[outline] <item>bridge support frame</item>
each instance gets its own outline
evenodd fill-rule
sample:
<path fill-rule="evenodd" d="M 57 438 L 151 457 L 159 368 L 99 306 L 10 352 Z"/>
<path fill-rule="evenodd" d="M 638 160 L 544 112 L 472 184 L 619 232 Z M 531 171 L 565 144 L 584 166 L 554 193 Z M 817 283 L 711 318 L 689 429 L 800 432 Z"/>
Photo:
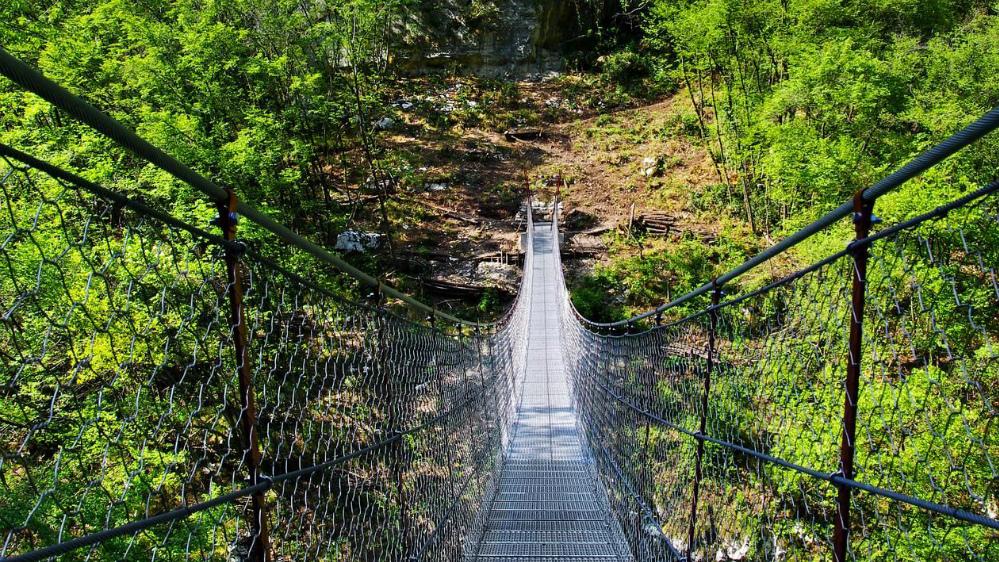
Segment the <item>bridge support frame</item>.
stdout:
<path fill-rule="evenodd" d="M 218 223 L 226 243 L 224 257 L 226 265 L 230 311 L 230 329 L 237 367 L 240 401 L 239 424 L 240 437 L 250 485 L 255 486 L 261 482 L 260 467 L 261 456 L 256 422 L 257 416 L 244 309 L 242 279 L 242 261 L 243 249 L 236 239 L 238 216 L 236 212 L 238 201 L 234 191 L 229 189 L 227 201 L 218 203 L 219 218 Z M 250 525 L 252 536 L 247 558 L 251 562 L 267 562 L 270 558 L 270 546 L 264 490 L 251 495 L 251 512 Z"/>
<path fill-rule="evenodd" d="M 699 498 L 699 490 L 703 469 L 704 439 L 705 434 L 710 394 L 711 380 L 714 364 L 718 318 L 718 307 L 723 292 L 720 284 L 714 279 L 712 283 L 711 305 L 709 309 L 709 323 L 708 346 L 699 419 L 699 430 L 695 437 L 698 441 L 695 460 L 695 472 L 691 498 L 691 509 L 688 529 L 686 561 L 694 561 L 696 523 L 697 519 L 697 509 Z"/>
<path fill-rule="evenodd" d="M 867 269 L 870 244 L 866 242 L 874 219 L 873 211 L 874 201 L 865 201 L 862 190 L 855 193 L 853 218 L 855 229 L 855 238 L 849 248 L 853 261 L 851 288 L 852 296 L 846 379 L 844 383 L 844 405 L 839 465 L 839 475 L 847 479 L 854 479 L 855 442 L 860 380 L 862 364 L 863 325 L 867 280 Z M 833 542 L 835 562 L 847 562 L 849 546 L 851 487 L 844 483 L 837 483 L 838 493 Z"/>

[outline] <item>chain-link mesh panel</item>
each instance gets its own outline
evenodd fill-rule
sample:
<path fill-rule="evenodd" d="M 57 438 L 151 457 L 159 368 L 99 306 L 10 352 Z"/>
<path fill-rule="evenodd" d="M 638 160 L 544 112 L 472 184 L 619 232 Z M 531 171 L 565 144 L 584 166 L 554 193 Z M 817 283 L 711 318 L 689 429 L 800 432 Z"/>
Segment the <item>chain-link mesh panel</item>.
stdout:
<path fill-rule="evenodd" d="M 999 399 L 996 382 L 997 284 L 995 277 L 999 231 L 995 196 L 990 191 L 966 206 L 964 202 L 910 221 L 751 294 L 739 295 L 684 319 L 640 333 L 599 334 L 586 328 L 567 300 L 562 316 L 580 415 L 618 515 L 636 557 L 641 560 L 695 559 L 808 560 L 831 558 L 839 486 L 853 489 L 850 558 L 861 560 L 990 560 L 999 556 L 996 515 L 999 442 L 994 427 Z M 852 253 L 871 247 L 858 410 L 855 475 L 840 475 L 849 332 L 853 310 L 850 291 L 856 274 Z"/>
<path fill-rule="evenodd" d="M 236 391 L 225 300 L 226 277 L 219 246 L 190 231 L 160 221 L 11 160 L 1 160 L 0 172 L 3 206 L 0 222 L 0 359 L 0 476 L 2 555 L 9 556 L 112 528 L 185 505 L 207 501 L 241 486 L 240 443 L 234 422 L 240 411 L 231 401 Z M 73 554 L 73 559 L 142 559 L 167 551 L 175 559 L 212 559 L 223 557 L 245 531 L 242 502 L 229 502 L 154 531 L 130 533 Z"/>
<path fill-rule="evenodd" d="M 479 528 L 479 506 L 494 494 L 512 407 L 515 368 L 523 368 L 524 314 L 521 305 L 493 328 L 435 327 L 414 323 L 375 306 L 348 302 L 238 243 L 231 243 L 65 173 L 45 173 L 12 158 L 3 161 L 0 183 L 4 195 L 0 287 L 3 306 L 0 485 L 3 556 L 25 559 L 242 560 L 263 543 L 274 560 L 456 560 Z M 245 369 L 255 409 L 240 392 L 240 374 Z M 228 278 L 226 255 L 239 257 L 233 284 Z M 242 312 L 244 331 L 233 324 L 233 305 Z M 260 515 L 251 507 L 253 494 L 262 494 Z M 246 364 L 235 349 L 245 337 Z M 259 461 L 253 457 L 250 440 L 259 447 Z"/>
<path fill-rule="evenodd" d="M 435 329 L 406 321 L 385 312 L 344 302 L 274 267 L 249 259 L 246 297 L 247 317 L 260 409 L 258 421 L 265 474 L 284 475 L 333 462 L 328 468 L 279 481 L 273 490 L 271 519 L 277 524 L 271 538 L 275 552 L 301 553 L 305 558 L 343 560 L 400 559 L 413 552 L 433 561 L 459 558 L 465 537 L 498 463 L 512 381 L 509 344 L 502 332 L 491 338 L 468 336 L 448 337 Z M 336 459 L 358 455 L 340 464 Z"/>
<path fill-rule="evenodd" d="M 7 157 L 0 173 L 4 202 L 0 249 L 2 393 L 0 413 L 3 556 L 17 559 L 245 559 L 263 542 L 274 560 L 454 560 L 467 556 L 483 532 L 483 514 L 495 495 L 511 418 L 524 375 L 531 296 L 524 292 L 506 318 L 487 333 L 417 324 L 372 305 L 348 301 L 262 256 L 271 254 L 226 241 L 133 201 L 30 160 Z M 997 509 L 996 360 L 999 218 L 994 185 L 943 208 L 890 228 L 834 256 L 751 294 L 739 295 L 680 320 L 639 333 L 597 334 L 579 320 L 559 281 L 564 352 L 582 424 L 606 486 L 611 507 L 639 560 L 828 558 L 844 490 L 852 490 L 849 557 L 865 560 L 991 560 L 999 556 Z M 860 374 L 854 474 L 841 472 L 850 325 L 859 321 L 849 297 L 860 276 L 854 256 L 869 251 Z M 531 239 L 529 235 L 524 283 L 531 283 Z M 239 389 L 250 387 L 255 409 Z M 235 306 L 245 323 L 233 325 Z"/>
<path fill-rule="evenodd" d="M 856 479 L 992 520 L 999 519 L 999 369 L 999 291 L 995 269 L 999 263 L 999 196 L 991 194 L 882 237 L 871 244 L 863 364 L 858 406 Z M 861 492 L 854 495 L 852 555 L 859 559 L 887 559 L 892 551 L 902 552 L 898 560 L 999 560 L 999 530 Z"/>
<path fill-rule="evenodd" d="M 838 447 L 843 409 L 843 381 L 848 353 L 847 340 L 850 312 L 850 260 L 844 257 L 793 280 L 717 310 L 715 366 L 708 395 L 706 434 L 727 443 L 828 474 L 838 469 Z M 763 558 L 809 559 L 828 554 L 831 524 L 836 512 L 835 489 L 809 476 L 732 448 L 710 443 L 705 446 L 694 550 L 708 556 L 720 551 L 746 551 Z"/>

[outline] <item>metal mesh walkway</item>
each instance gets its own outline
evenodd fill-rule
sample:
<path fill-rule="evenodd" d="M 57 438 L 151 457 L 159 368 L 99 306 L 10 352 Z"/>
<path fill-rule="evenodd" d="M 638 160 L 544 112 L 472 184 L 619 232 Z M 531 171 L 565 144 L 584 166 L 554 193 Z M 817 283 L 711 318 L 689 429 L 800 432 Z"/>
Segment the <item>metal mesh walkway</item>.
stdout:
<path fill-rule="evenodd" d="M 527 360 L 520 391 L 520 401 L 497 492 L 487 514 L 485 530 L 471 560 L 496 561 L 539 561 L 573 560 L 584 561 L 631 560 L 620 527 L 609 511 L 605 494 L 596 473 L 593 461 L 577 427 L 577 420 L 562 354 L 560 312 L 564 295 L 550 223 L 537 223 L 533 233 L 533 259 L 529 290 L 530 296 Z"/>

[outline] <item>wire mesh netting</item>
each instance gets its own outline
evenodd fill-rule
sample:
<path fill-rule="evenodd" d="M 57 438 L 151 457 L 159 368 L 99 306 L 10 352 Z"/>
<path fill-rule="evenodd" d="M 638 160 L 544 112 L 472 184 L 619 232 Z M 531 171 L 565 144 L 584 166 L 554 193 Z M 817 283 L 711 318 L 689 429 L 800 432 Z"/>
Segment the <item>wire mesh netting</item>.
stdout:
<path fill-rule="evenodd" d="M 390 310 L 377 293 L 355 301 L 295 271 L 307 257 L 262 236 L 233 242 L 1 145 L 0 186 L 4 198 L 0 230 L 0 528 L 4 560 L 245 560 L 262 550 L 275 560 L 456 560 L 467 556 L 484 532 L 484 506 L 492 503 L 526 366 L 531 291 L 522 292 L 508 316 L 492 327 L 416 323 Z M 579 415 L 614 512 L 637 560 L 822 559 L 837 546 L 835 527 L 849 513 L 849 560 L 993 560 L 999 558 L 999 440 L 994 429 L 999 403 L 997 350 L 999 295 L 999 184 L 993 184 L 924 215 L 890 226 L 815 264 L 753 292 L 688 301 L 689 316 L 639 332 L 606 334 L 579 318 L 567 296 L 557 251 L 553 252 L 563 349 Z M 192 202 L 186 215 L 208 225 L 214 205 Z M 528 234 L 523 284 L 531 287 L 532 237 Z M 850 401 L 850 370 L 859 373 L 859 398 Z M 855 455 L 852 472 L 844 469 L 844 443 Z M 847 334 L 860 326 L 864 337 L 853 350 Z M 847 421 L 849 405 L 858 410 L 855 435 Z M 862 287 L 863 315 L 852 299 Z"/>
<path fill-rule="evenodd" d="M 610 334 L 588 329 L 568 302 L 562 316 L 581 417 L 634 553 L 641 560 L 699 559 L 808 560 L 831 558 L 839 487 L 853 488 L 848 558 L 860 560 L 993 560 L 999 557 L 999 478 L 999 441 L 994 428 L 999 400 L 995 339 L 999 331 L 999 288 L 996 281 L 999 215 L 995 184 L 955 203 L 883 231 L 851 249 L 870 248 L 855 447 L 856 463 L 852 479 L 841 474 L 840 447 L 843 426 L 854 260 L 851 251 L 841 252 L 755 292 L 733 296 L 714 308 L 705 296 L 696 314 L 638 333 Z"/>
<path fill-rule="evenodd" d="M 993 560 L 999 558 L 999 434 L 995 426 L 999 413 L 999 286 L 995 272 L 999 262 L 999 199 L 993 187 L 989 194 L 908 228 L 886 233 L 871 245 L 868 306 L 865 319 L 869 328 L 864 354 L 857 432 L 857 478 L 874 485 L 891 489 L 991 520 L 991 529 L 971 521 L 962 521 L 870 494 L 857 494 L 854 507 L 857 523 L 853 551 L 858 559 L 874 558 L 894 549 L 910 550 L 912 559 L 944 559 Z"/>
<path fill-rule="evenodd" d="M 490 329 L 436 327 L 412 322 L 378 306 L 348 302 L 263 256 L 282 253 L 231 242 L 92 184 L 7 151 L 0 168 L 4 205 L 0 229 L 0 358 L 0 532 L 4 559 L 240 560 L 264 543 L 278 560 L 451 560 L 459 558 L 475 529 L 479 505 L 493 493 L 510 415 L 518 350 L 523 349 L 522 306 Z M 231 298 L 239 285 L 244 336 L 232 321 Z M 241 369 L 248 373 L 253 405 L 240 392 Z M 234 278 L 227 277 L 226 254 L 241 256 Z M 245 336 L 245 365 L 234 345 Z M 211 205 L 204 205 L 204 224 L 212 219 Z"/>
<path fill-rule="evenodd" d="M 4 204 L 0 248 L 4 270 L 0 283 L 3 306 L 2 357 L 2 433 L 3 555 L 10 556 L 116 526 L 189 503 L 203 502 L 240 486 L 240 446 L 233 421 L 239 414 L 236 385 L 224 304 L 227 277 L 214 240 L 155 219 L 7 159 L 0 163 Z M 239 503 L 230 503 L 196 514 L 155 536 L 140 534 L 108 542 L 92 554 L 94 558 L 127 558 L 139 550 L 170 549 L 201 557 L 223 549 L 245 531 Z"/>

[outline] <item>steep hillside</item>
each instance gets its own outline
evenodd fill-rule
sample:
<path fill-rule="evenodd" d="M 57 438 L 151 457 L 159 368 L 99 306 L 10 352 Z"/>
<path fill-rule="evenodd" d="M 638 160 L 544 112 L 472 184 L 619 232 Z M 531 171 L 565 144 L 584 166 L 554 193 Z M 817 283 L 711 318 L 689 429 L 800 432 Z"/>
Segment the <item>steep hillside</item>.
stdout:
<path fill-rule="evenodd" d="M 498 312 L 491 288 L 500 289 L 497 296 L 510 298 L 518 273 L 516 267 L 490 263 L 517 254 L 517 231 L 524 226 L 519 212 L 529 186 L 542 199 L 551 197 L 550 179 L 560 174 L 566 179 L 567 262 L 573 274 L 589 274 L 612 263 L 656 252 L 680 240 L 715 241 L 721 231 L 740 233 L 738 220 L 721 222 L 696 209 L 699 201 L 717 180 L 710 158 L 691 127 L 692 111 L 688 98 L 678 94 L 659 101 L 621 100 L 620 106 L 605 112 L 600 106 L 614 89 L 587 75 L 565 75 L 541 82 L 500 83 L 476 78 L 406 80 L 399 84 L 400 91 L 426 91 L 425 95 L 400 97 L 378 140 L 394 153 L 398 167 L 393 233 L 398 243 L 395 263 L 400 277 L 422 285 L 430 295 L 445 297 L 463 285 L 468 295 L 482 299 L 482 313 Z M 660 234 L 643 231 L 642 217 L 662 214 L 670 219 L 670 231 Z M 359 228 L 377 229 L 377 216 L 356 216 L 353 224 Z M 460 302 L 443 302 L 444 306 L 461 306 Z"/>

